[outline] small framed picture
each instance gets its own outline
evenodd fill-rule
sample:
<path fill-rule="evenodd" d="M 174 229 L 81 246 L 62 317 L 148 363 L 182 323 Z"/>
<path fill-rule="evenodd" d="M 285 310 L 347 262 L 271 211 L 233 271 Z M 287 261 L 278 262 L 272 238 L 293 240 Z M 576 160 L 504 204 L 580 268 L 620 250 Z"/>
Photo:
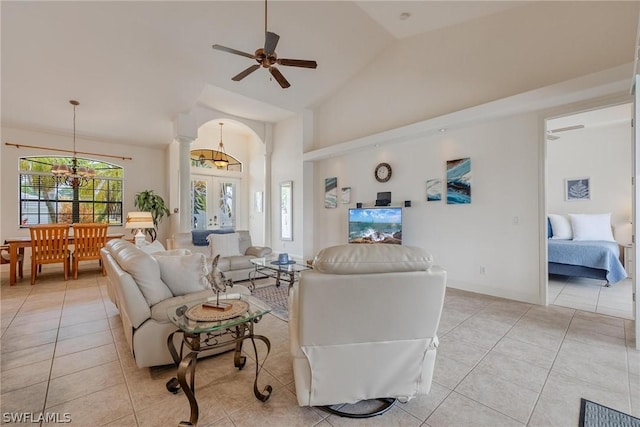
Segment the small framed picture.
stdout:
<path fill-rule="evenodd" d="M 341 203 L 343 204 L 347 204 L 351 203 L 351 187 L 344 187 L 342 188 L 341 189 Z"/>
<path fill-rule="evenodd" d="M 591 193 L 590 190 L 590 177 L 581 177 L 579 178 L 569 178 L 565 179 L 565 201 L 571 201 L 590 200 Z"/>

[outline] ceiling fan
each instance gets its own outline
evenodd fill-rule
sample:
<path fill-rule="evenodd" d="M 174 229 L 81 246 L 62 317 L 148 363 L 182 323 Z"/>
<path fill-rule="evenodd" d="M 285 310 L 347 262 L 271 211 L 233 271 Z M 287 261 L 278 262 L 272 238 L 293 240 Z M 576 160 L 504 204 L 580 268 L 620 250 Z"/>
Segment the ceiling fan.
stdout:
<path fill-rule="evenodd" d="M 312 60 L 288 59 L 278 58 L 275 50 L 280 36 L 267 30 L 267 0 L 265 0 L 265 40 L 264 47 L 259 48 L 252 54 L 244 52 L 231 48 L 216 44 L 212 46 L 214 49 L 242 56 L 256 60 L 258 63 L 251 66 L 241 72 L 232 78 L 233 81 L 240 81 L 261 67 L 267 68 L 282 88 L 287 88 L 291 86 L 290 84 L 280 71 L 274 65 L 276 64 L 286 66 L 290 66 L 315 69 L 317 66 L 317 62 Z"/>

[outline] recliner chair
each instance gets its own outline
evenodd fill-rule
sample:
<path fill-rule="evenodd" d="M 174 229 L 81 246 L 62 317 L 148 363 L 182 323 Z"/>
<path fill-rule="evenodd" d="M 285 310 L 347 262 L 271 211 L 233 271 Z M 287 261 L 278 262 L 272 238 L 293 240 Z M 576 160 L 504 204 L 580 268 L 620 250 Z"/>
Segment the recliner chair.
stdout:
<path fill-rule="evenodd" d="M 420 394 L 426 394 L 430 391 L 438 343 L 436 335 L 444 301 L 446 285 L 446 273 L 441 267 L 432 265 L 432 257 L 421 248 L 381 244 L 351 244 L 322 249 L 314 261 L 313 269 L 302 273 L 299 283 L 294 284 L 289 297 L 289 328 L 296 393 L 299 406 L 322 406 L 339 415 L 360 418 L 379 414 L 389 409 L 397 399 L 405 402 Z M 351 414 L 330 407 L 339 404 L 350 404 L 369 399 L 385 399 L 381 409 L 366 414 Z"/>

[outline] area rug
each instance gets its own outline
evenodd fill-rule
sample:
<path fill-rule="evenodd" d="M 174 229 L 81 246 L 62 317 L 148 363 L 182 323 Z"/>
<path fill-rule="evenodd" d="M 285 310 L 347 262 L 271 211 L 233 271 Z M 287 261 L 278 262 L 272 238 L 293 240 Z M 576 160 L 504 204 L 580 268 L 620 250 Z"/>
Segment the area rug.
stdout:
<path fill-rule="evenodd" d="M 608 427 L 612 426 L 619 427 L 640 427 L 640 419 L 596 403 L 582 398 L 581 401 L 581 405 L 579 423 L 579 427 Z"/>
<path fill-rule="evenodd" d="M 283 320 L 288 321 L 288 292 L 289 288 L 288 284 L 283 284 L 278 287 L 273 285 L 257 288 L 252 292 L 252 296 L 253 296 L 267 303 L 272 309 L 271 313 Z"/>

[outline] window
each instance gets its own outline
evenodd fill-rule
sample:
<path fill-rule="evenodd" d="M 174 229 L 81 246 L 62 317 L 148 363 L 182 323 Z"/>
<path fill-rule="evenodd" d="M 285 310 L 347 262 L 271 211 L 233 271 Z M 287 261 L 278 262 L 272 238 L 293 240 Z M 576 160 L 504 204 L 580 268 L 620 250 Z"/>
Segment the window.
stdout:
<path fill-rule="evenodd" d="M 123 168 L 117 165 L 78 157 L 78 166 L 95 169 L 96 177 L 88 182 L 86 186 L 74 188 L 68 185 L 56 183 L 51 173 L 52 164 L 70 164 L 71 157 L 22 157 L 19 162 L 20 225 L 24 227 L 37 224 L 68 222 L 92 222 L 107 223 L 111 225 L 122 225 L 123 221 L 122 209 L 123 191 Z"/>

